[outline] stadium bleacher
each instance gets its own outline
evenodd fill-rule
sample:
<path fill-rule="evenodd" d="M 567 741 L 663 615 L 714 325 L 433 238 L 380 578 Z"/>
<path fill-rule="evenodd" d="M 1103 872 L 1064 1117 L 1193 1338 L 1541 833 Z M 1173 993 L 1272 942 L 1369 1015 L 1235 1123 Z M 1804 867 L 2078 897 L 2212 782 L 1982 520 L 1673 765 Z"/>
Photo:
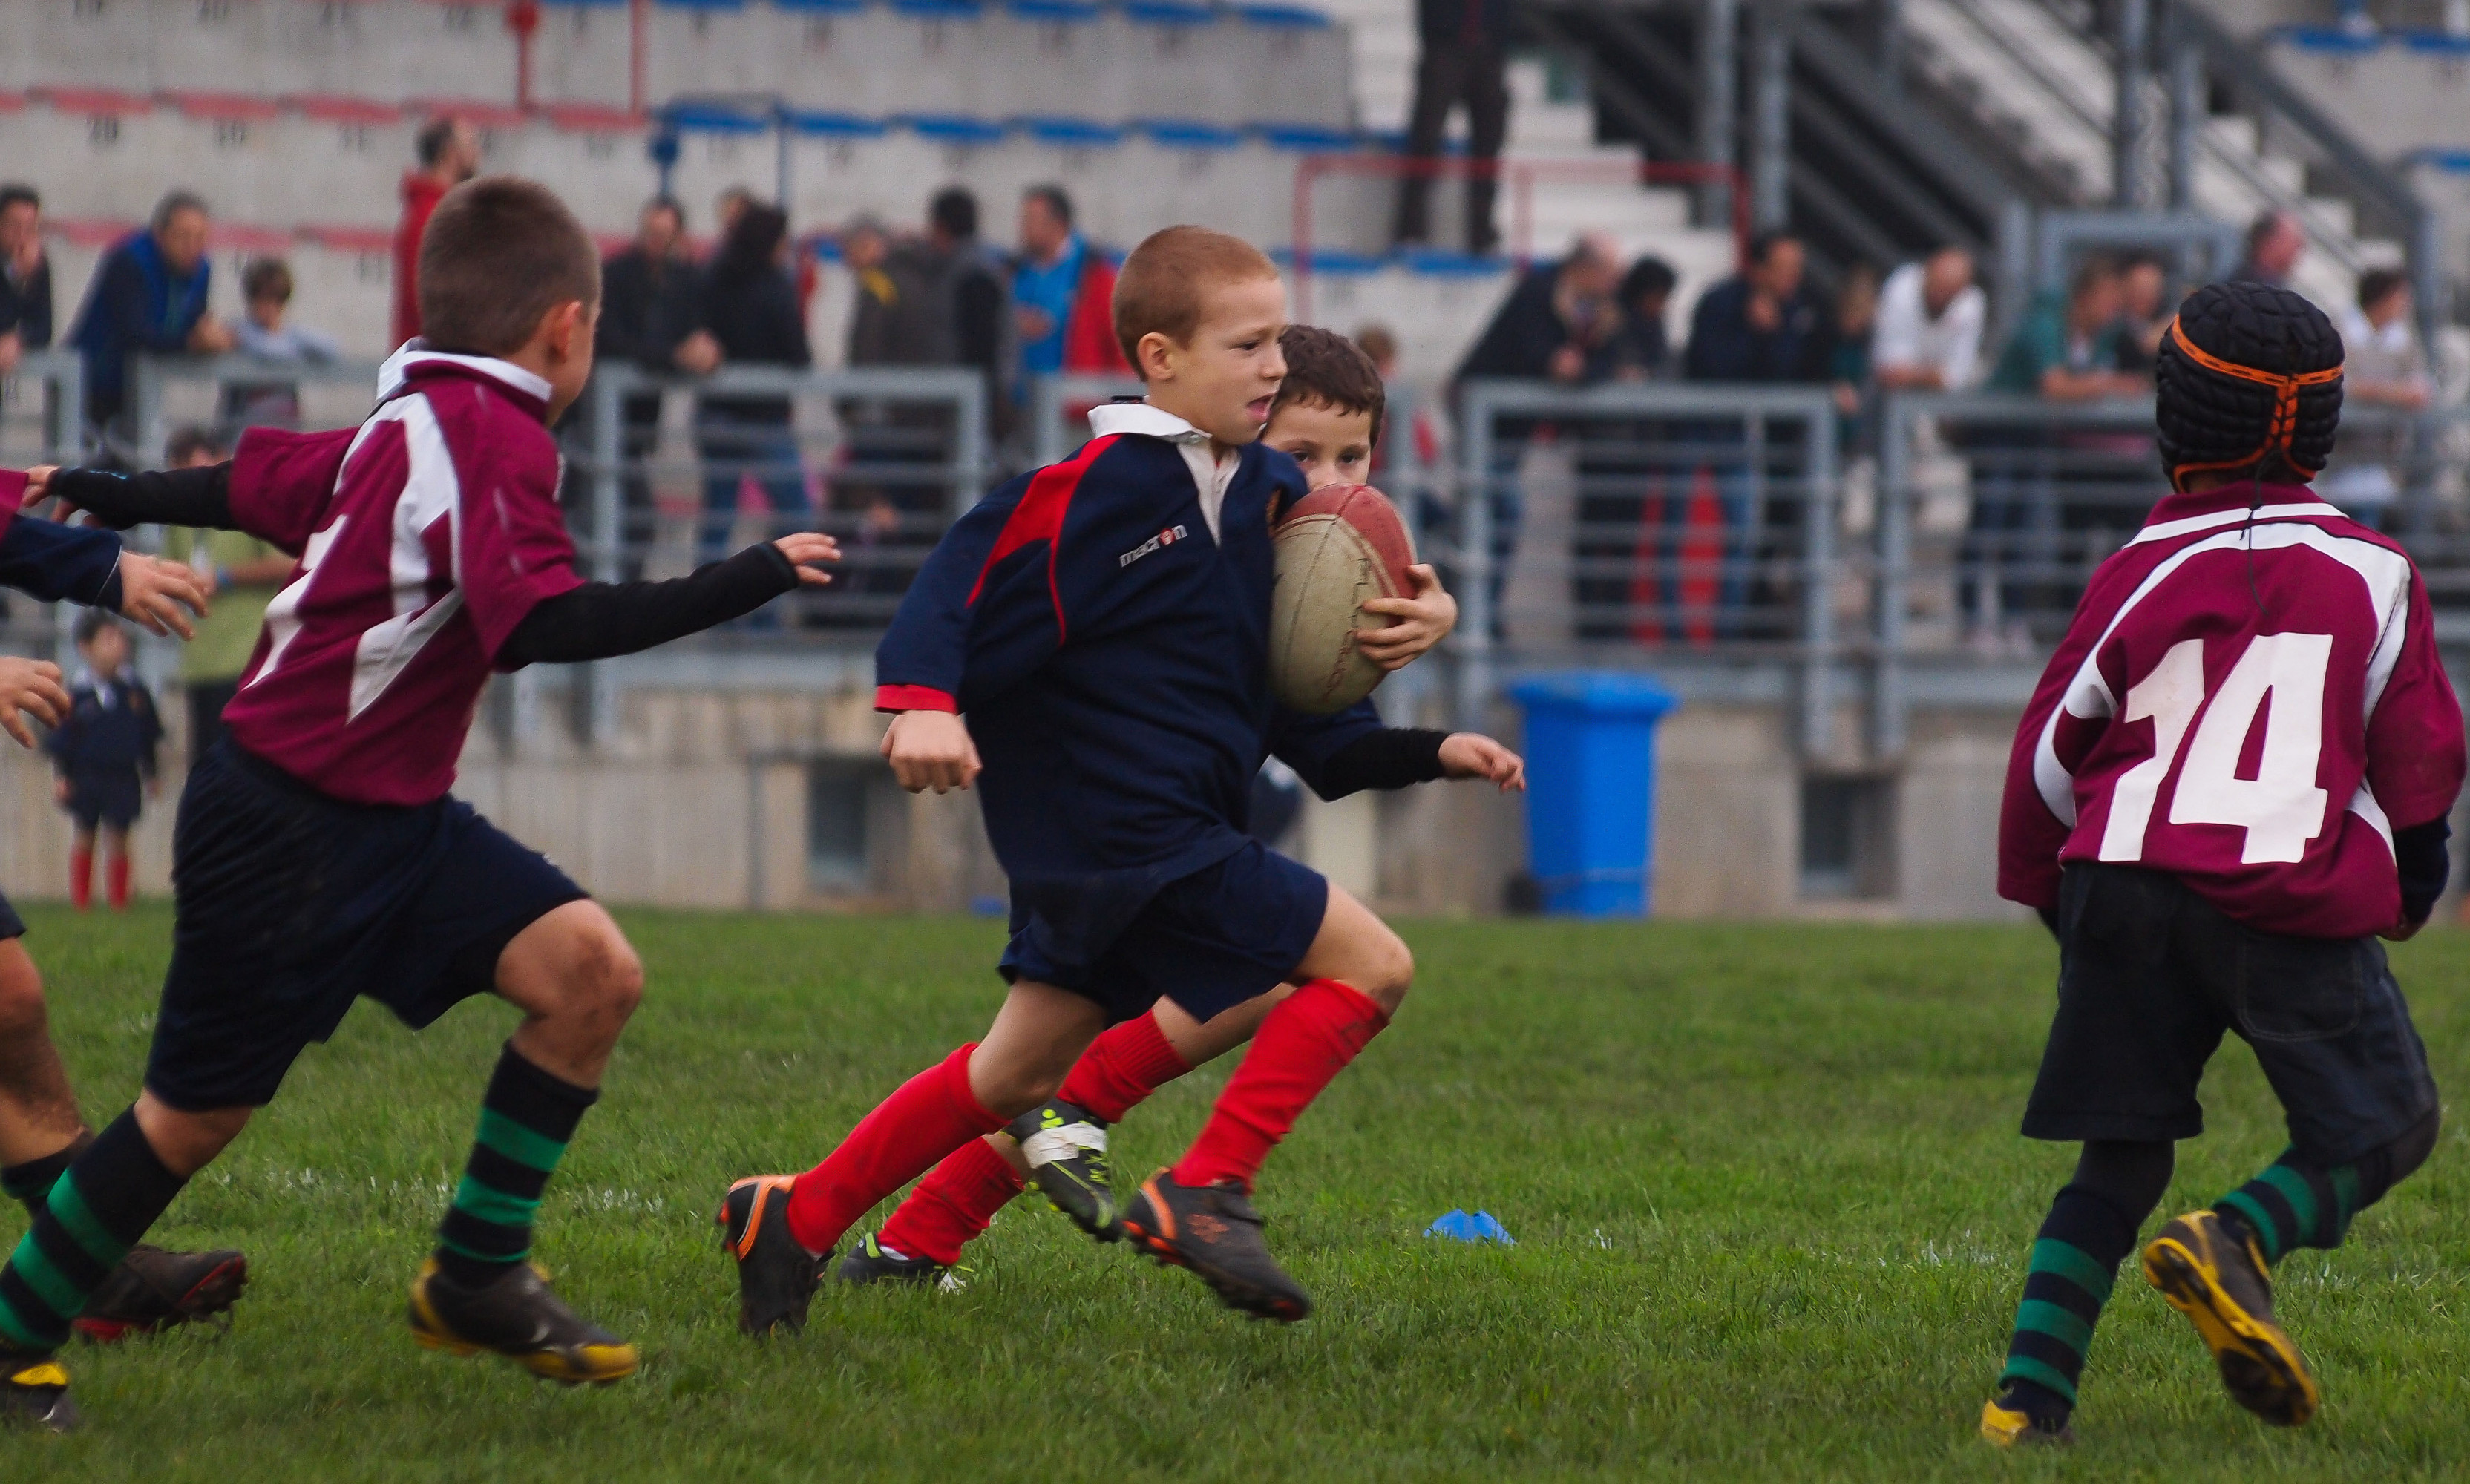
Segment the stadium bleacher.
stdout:
<path fill-rule="evenodd" d="M 1296 167 L 1308 153 L 1386 151 L 1396 141 L 1360 129 L 1351 31 L 1372 25 L 1386 49 L 1411 12 L 1401 0 L 1377 16 L 1358 0 L 1341 26 L 1315 8 L 1259 0 L 653 0 L 641 62 L 648 111 L 629 108 L 638 60 L 628 0 L 546 0 L 530 51 L 530 108 L 518 108 L 518 45 L 502 5 L 405 0 L 12 0 L 0 6 L 0 161 L 44 192 L 64 317 L 82 296 L 91 258 L 175 184 L 203 194 L 216 213 L 218 263 L 280 249 L 293 262 L 300 314 L 365 356 L 385 349 L 389 240 L 416 128 L 427 114 L 452 110 L 480 129 L 485 166 L 549 181 L 604 240 L 621 239 L 663 176 L 652 146 L 665 132 L 677 143 L 668 183 L 705 231 L 714 197 L 729 186 L 785 196 L 797 231 L 811 235 L 864 214 L 913 223 L 934 187 L 963 183 L 988 203 L 990 237 L 1010 237 L 1009 203 L 1028 184 L 1058 180 L 1073 193 L 1091 239 L 1121 248 L 1171 221 L 1203 221 L 1283 250 L 1297 237 Z M 1506 269 L 1441 255 L 1381 257 L 1394 182 L 1378 173 L 1340 173 L 1311 188 L 1310 236 L 1324 302 L 1406 326 L 1410 367 L 1441 370 L 1501 292 Z M 1591 115 L 1518 73 L 1512 152 L 1601 168 L 1526 191 L 1525 246 L 1554 250 L 1580 227 L 1608 227 L 1629 247 L 1664 250 L 1693 287 L 1729 266 L 1726 237 L 1689 227 L 1679 193 L 1639 191 L 1627 174 L 1636 152 L 1594 145 Z M 236 271 L 219 269 L 218 312 L 236 313 Z"/>

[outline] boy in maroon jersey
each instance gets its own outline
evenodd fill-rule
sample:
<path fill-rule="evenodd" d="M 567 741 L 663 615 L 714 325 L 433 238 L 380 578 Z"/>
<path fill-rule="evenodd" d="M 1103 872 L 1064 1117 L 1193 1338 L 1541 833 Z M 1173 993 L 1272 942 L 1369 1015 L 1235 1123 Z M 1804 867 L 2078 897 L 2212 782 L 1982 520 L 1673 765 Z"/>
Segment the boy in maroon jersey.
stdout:
<path fill-rule="evenodd" d="M 2145 1278 L 2194 1322 L 2233 1399 L 2275 1426 L 2302 1425 L 2318 1408 L 2317 1383 L 2272 1312 L 2270 1265 L 2295 1248 L 2338 1246 L 2351 1219 L 2424 1161 L 2438 1130 L 2437 1099 L 2423 1049 L 2377 938 L 2406 939 L 2426 921 L 2447 877 L 2447 820 L 2465 776 L 2463 716 L 2437 657 L 2426 591 L 2406 553 L 2305 488 L 2331 452 L 2340 409 L 2342 345 L 2324 314 L 2296 294 L 2258 283 L 2211 286 L 2190 298 L 2163 339 L 2156 366 L 2158 445 L 2173 488 L 2136 537 L 2096 572 L 2018 730 L 2002 812 L 2000 892 L 2041 912 L 2062 947 L 2058 1010 L 2023 1126 L 2027 1137 L 2083 1143 L 2075 1177 L 2057 1196 L 2036 1242 L 1998 1397 L 1986 1405 L 1981 1431 L 1992 1443 L 2065 1442 L 2083 1359 L 2117 1267 L 2169 1183 L 2175 1142 L 2202 1131 L 2198 1080 L 2225 1030 L 2249 1041 L 2285 1109 L 2292 1145 L 2259 1175 L 2207 1209 L 2170 1220 L 2143 1252 Z"/>
<path fill-rule="evenodd" d="M 82 1297 L 273 1094 L 302 1049 L 330 1035 L 359 995 L 377 999 L 417 1029 L 474 993 L 493 992 L 526 1011 L 488 1084 L 476 1143 L 431 1258 L 411 1289 L 410 1326 L 422 1346 L 466 1355 L 488 1349 L 559 1381 L 614 1381 L 636 1369 L 636 1349 L 566 1307 L 528 1260 L 532 1217 L 641 990 L 641 968 L 616 924 L 571 880 L 447 793 L 481 690 L 492 671 L 626 654 L 741 615 L 820 575 L 803 565 L 837 555 L 828 538 L 795 534 L 667 583 L 584 583 L 556 502 L 561 463 L 548 427 L 577 398 L 590 374 L 599 270 L 591 239 L 552 194 L 526 181 L 495 176 L 457 187 L 436 210 L 424 234 L 418 288 L 426 334 L 386 363 L 375 410 L 359 429 L 305 435 L 252 429 L 226 466 L 128 477 L 89 471 L 37 472 L 34 490 L 120 525 L 143 522 L 247 531 L 300 556 L 225 716 L 226 733 L 192 769 L 175 832 L 175 943 L 141 1098 L 72 1164 L 0 1277 L 0 1375 L 58 1346 Z"/>

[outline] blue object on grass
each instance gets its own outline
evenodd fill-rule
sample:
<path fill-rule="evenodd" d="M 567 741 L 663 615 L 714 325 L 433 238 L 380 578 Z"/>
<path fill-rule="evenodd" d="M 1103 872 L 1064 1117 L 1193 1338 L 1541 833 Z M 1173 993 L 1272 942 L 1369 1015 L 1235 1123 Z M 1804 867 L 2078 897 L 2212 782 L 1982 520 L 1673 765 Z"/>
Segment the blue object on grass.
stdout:
<path fill-rule="evenodd" d="M 1454 1209 L 1436 1219 L 1427 1230 L 1426 1235 L 1443 1237 L 1465 1242 L 1490 1241 L 1514 1246 L 1515 1241 L 1490 1213 L 1480 1210 L 1471 1214 L 1463 1210 Z"/>
<path fill-rule="evenodd" d="M 1525 710 L 1529 862 L 1547 912 L 1591 917 L 1642 916 L 1648 915 L 1657 724 L 1679 704 L 1676 696 L 1649 677 L 1622 672 L 1572 672 L 1532 676 L 1508 690 Z"/>

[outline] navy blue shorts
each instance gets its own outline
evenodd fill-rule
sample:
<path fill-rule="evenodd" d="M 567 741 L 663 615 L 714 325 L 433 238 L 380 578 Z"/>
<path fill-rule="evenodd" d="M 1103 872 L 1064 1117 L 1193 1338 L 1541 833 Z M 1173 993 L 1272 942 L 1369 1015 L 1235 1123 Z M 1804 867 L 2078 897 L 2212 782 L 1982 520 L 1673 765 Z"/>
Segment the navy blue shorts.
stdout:
<path fill-rule="evenodd" d="M 1206 1021 L 1290 980 L 1316 939 L 1326 912 L 1329 887 L 1324 877 L 1251 840 L 1233 856 L 1164 886 L 1090 964 L 1058 962 L 1015 911 L 1013 937 L 999 966 L 1007 981 L 1028 980 L 1054 985 L 1099 1002 L 1113 1024 L 1146 1013 L 1159 998 L 1170 999 L 1199 1021 Z"/>
<path fill-rule="evenodd" d="M 175 942 L 145 1081 L 161 1101 L 187 1111 L 266 1104 L 305 1045 L 328 1039 L 360 995 L 378 1000 L 412 1028 L 424 1027 L 462 999 L 493 989 L 499 954 L 524 927 L 586 893 L 544 856 L 515 842 L 457 799 L 412 806 L 353 804 L 319 793 L 224 738 L 193 767 L 176 816 L 174 846 Z"/>
<path fill-rule="evenodd" d="M 125 831 L 137 820 L 142 808 L 142 783 L 133 773 L 125 778 L 102 778 L 72 777 L 67 810 L 78 826 L 91 832 L 100 825 Z"/>

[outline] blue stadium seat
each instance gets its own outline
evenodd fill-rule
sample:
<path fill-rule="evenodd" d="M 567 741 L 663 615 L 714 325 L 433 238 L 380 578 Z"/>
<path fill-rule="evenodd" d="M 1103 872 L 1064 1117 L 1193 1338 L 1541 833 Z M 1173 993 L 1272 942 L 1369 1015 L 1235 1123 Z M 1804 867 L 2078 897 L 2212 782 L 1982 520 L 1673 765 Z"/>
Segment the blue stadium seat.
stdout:
<path fill-rule="evenodd" d="M 894 117 L 890 122 L 929 139 L 953 147 L 984 147 L 1003 143 L 1008 131 L 1003 125 L 980 118 L 956 114 L 912 114 Z"/>
<path fill-rule="evenodd" d="M 1126 131 L 1123 128 L 1087 119 L 1048 116 L 1032 116 L 1014 120 L 1014 126 L 1039 142 L 1074 149 L 1103 148 L 1121 144 Z"/>
<path fill-rule="evenodd" d="M 1275 148 L 1282 150 L 1308 152 L 1326 152 L 1350 151 L 1359 147 L 1361 140 L 1354 130 L 1313 125 L 1262 121 L 1249 124 L 1248 129 Z"/>
<path fill-rule="evenodd" d="M 1130 128 L 1146 135 L 1160 146 L 1173 149 L 1211 151 L 1240 149 L 1245 142 L 1244 131 L 1235 128 L 1193 119 L 1143 119 L 1132 121 Z"/>
<path fill-rule="evenodd" d="M 881 138 L 889 129 L 883 121 L 853 114 L 792 109 L 785 115 L 791 128 L 803 134 L 818 138 L 851 140 Z"/>
<path fill-rule="evenodd" d="M 1154 26 L 1196 27 L 1215 24 L 1220 18 L 1218 12 L 1208 5 L 1187 0 L 1127 0 L 1122 8 L 1124 15 L 1136 23 Z"/>

